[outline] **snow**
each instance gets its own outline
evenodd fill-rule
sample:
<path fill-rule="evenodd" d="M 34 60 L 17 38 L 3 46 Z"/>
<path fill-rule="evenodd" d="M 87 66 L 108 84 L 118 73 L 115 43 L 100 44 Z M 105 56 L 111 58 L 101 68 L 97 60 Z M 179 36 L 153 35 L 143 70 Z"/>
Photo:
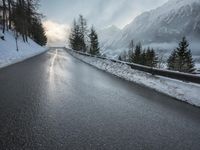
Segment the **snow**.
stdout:
<path fill-rule="evenodd" d="M 196 71 L 200 77 L 200 63 L 196 63 L 195 67 L 197 68 L 197 71 Z"/>
<path fill-rule="evenodd" d="M 116 32 L 112 37 L 102 44 L 100 40 L 101 45 L 104 52 L 109 54 L 108 50 L 118 51 L 127 49 L 130 40 L 134 40 L 135 44 L 138 42 L 142 42 L 142 45 L 146 44 L 153 45 L 161 43 L 159 47 L 166 49 L 168 51 L 172 51 L 171 47 L 174 47 L 174 43 L 178 43 L 181 39 L 183 35 L 187 37 L 191 44 L 192 48 L 191 47 L 192 52 L 199 52 L 199 37 L 195 34 L 199 31 L 200 7 L 200 0 L 169 0 L 161 6 L 155 9 L 145 12 L 138 16 L 129 24 L 124 27 L 120 32 Z M 197 48 L 193 48 L 194 40 L 197 40 Z M 171 48 L 164 47 L 165 45 Z M 169 45 L 172 42 L 172 46 Z M 169 44 L 166 45 L 166 43 L 170 43 Z M 100 38 L 103 39 L 103 36 Z M 107 39 L 107 36 L 104 37 Z"/>
<path fill-rule="evenodd" d="M 199 97 L 200 86 L 199 84 L 189 83 L 184 82 L 177 80 L 172 79 L 153 75 L 140 71 L 132 69 L 130 66 L 124 64 L 116 63 L 113 62 L 109 60 L 105 60 L 93 57 L 90 57 L 78 54 L 72 51 L 68 51 L 70 54 L 86 63 L 87 63 L 100 69 L 117 76 L 124 79 L 141 85 L 155 90 L 164 94 L 168 95 L 177 99 L 188 103 L 196 106 L 200 106 L 200 95 Z"/>
<path fill-rule="evenodd" d="M 120 29 L 113 25 L 114 26 L 111 26 L 107 28 L 103 29 L 99 31 L 98 32 L 99 40 L 101 47 L 105 47 L 103 46 L 108 45 L 110 44 L 106 42 L 108 42 L 121 31 Z"/>
<path fill-rule="evenodd" d="M 14 36 L 12 31 L 8 31 L 10 32 L 6 32 L 4 36 L 5 37 L 5 41 L 4 41 L 0 39 L 0 68 L 6 67 L 7 66 L 24 60 L 42 53 L 43 52 L 44 52 L 48 49 L 40 46 L 30 39 L 28 39 L 28 43 L 23 42 L 21 38 L 19 36 L 18 41 L 19 51 L 17 52 L 16 48 L 16 44 Z"/>

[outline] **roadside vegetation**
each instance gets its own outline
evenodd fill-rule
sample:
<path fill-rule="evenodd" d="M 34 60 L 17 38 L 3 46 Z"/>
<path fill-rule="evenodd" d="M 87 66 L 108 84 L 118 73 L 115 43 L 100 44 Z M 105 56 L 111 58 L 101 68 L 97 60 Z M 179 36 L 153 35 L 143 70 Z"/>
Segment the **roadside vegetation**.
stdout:
<path fill-rule="evenodd" d="M 71 32 L 69 38 L 70 47 L 74 50 L 83 52 L 87 52 L 93 55 L 98 55 L 100 54 L 99 49 L 99 45 L 98 36 L 96 31 L 93 25 L 89 31 L 88 29 L 87 22 L 85 18 L 81 15 L 80 15 L 77 21 L 75 18 L 73 25 L 71 29 Z"/>
<path fill-rule="evenodd" d="M 43 28 L 41 20 L 43 16 L 43 15 L 38 13 L 39 0 L 1 0 L 0 3 L 0 27 L 2 31 L 1 38 L 3 40 L 5 40 L 4 35 L 6 31 L 10 31 L 14 32 L 16 41 L 16 46 L 18 51 L 17 41 L 20 36 L 21 36 L 24 42 L 28 42 L 28 38 L 30 38 L 36 42 L 38 44 L 42 46 L 46 45 L 47 41 L 47 37 L 46 37 L 44 28 Z"/>
<path fill-rule="evenodd" d="M 129 49 L 128 52 L 125 51 L 120 54 L 118 59 L 121 61 L 129 62 L 147 66 L 152 67 L 159 67 L 163 60 L 164 59 L 159 59 L 158 55 L 153 48 L 148 47 L 147 49 L 143 49 L 141 43 L 139 43 L 135 45 L 134 44 L 133 40 L 132 39 L 129 45 Z M 189 48 L 189 43 L 185 37 L 184 36 L 180 42 L 179 41 L 179 46 L 174 50 L 173 50 L 171 54 L 167 60 L 167 69 L 170 70 L 188 73 L 194 73 L 195 69 L 194 60 L 193 60 L 191 51 Z"/>
<path fill-rule="evenodd" d="M 129 51 L 128 52 L 124 52 L 119 56 L 119 60 L 128 62 L 133 63 L 134 63 L 147 66 L 152 67 L 156 67 L 158 62 L 158 59 L 154 49 L 151 48 L 143 49 L 141 43 L 136 44 L 136 47 L 134 44 L 133 39 L 130 43 L 129 47 Z"/>
<path fill-rule="evenodd" d="M 171 70 L 183 72 L 189 73 L 193 73 L 196 70 L 195 67 L 191 52 L 192 51 L 188 48 L 189 46 L 189 44 L 185 37 L 183 37 L 179 44 L 179 46 L 174 50 L 172 52 L 169 58 L 168 59 L 167 64 L 168 62 L 168 69 Z"/>
<path fill-rule="evenodd" d="M 100 51 L 98 37 L 97 32 L 96 32 L 94 27 L 92 26 L 90 30 L 88 30 L 87 22 L 85 18 L 84 18 L 81 14 L 77 20 L 75 19 L 73 24 L 69 38 L 69 42 L 72 49 L 78 51 L 85 52 L 89 53 L 93 55 L 100 55 Z M 136 45 L 132 39 L 128 47 L 129 51 L 124 51 L 119 55 L 118 60 L 142 65 L 152 67 L 159 68 L 163 62 L 163 57 L 161 60 L 159 57 L 155 50 L 155 49 L 149 47 L 145 49 L 139 41 Z M 179 46 L 174 50 L 173 50 L 171 54 L 167 60 L 167 69 L 170 70 L 188 73 L 194 73 L 195 69 L 195 67 L 191 52 L 188 47 L 189 47 L 189 44 L 185 37 L 183 37 L 179 44 Z"/>

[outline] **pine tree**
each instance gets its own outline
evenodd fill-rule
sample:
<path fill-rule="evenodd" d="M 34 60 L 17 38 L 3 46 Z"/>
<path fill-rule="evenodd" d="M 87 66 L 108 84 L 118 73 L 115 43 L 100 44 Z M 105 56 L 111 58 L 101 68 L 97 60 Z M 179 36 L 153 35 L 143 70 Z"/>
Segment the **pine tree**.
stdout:
<path fill-rule="evenodd" d="M 176 50 L 173 50 L 173 51 L 169 57 L 167 61 L 169 71 L 170 70 L 175 70 L 179 69 L 176 67 L 177 65 L 176 61 L 177 63 L 176 58 L 177 60 L 177 54 Z"/>
<path fill-rule="evenodd" d="M 146 63 L 147 59 L 146 61 L 146 50 L 143 50 L 143 51 L 140 58 L 141 60 L 140 59 L 141 63 L 139 64 L 143 65 L 146 65 L 147 61 Z"/>
<path fill-rule="evenodd" d="M 79 29 L 80 33 L 80 39 L 79 39 L 81 51 L 86 52 L 87 49 L 85 48 L 87 47 L 86 44 L 86 38 L 88 33 L 87 26 L 87 22 L 85 18 L 81 15 L 80 14 L 78 22 L 79 24 L 78 23 L 79 27 L 80 31 Z"/>
<path fill-rule="evenodd" d="M 195 65 L 193 60 L 191 51 L 190 49 L 187 53 L 187 57 L 186 62 L 187 69 L 186 72 L 191 73 L 193 73 L 196 69 L 195 70 Z"/>
<path fill-rule="evenodd" d="M 144 65 L 148 66 L 151 66 L 152 63 L 151 50 L 148 46 L 146 53 L 146 64 Z"/>
<path fill-rule="evenodd" d="M 2 29 L 3 27 L 2 32 L 5 33 L 6 23 L 6 8 L 7 10 L 6 5 L 6 0 L 2 0 L 2 10 L 3 8 L 2 17 Z"/>
<path fill-rule="evenodd" d="M 118 60 L 121 61 L 122 61 L 122 59 L 121 55 L 119 55 Z"/>
<path fill-rule="evenodd" d="M 136 46 L 134 54 L 131 56 L 131 62 L 139 64 L 141 64 L 141 54 L 142 48 L 141 43 L 138 43 Z"/>
<path fill-rule="evenodd" d="M 77 44 L 76 46 L 77 42 L 76 43 L 77 40 L 76 39 L 78 35 L 77 32 L 77 24 L 75 19 L 74 21 L 72 29 L 71 27 L 71 32 L 69 36 L 69 40 L 70 46 L 73 50 L 78 50 L 77 48 Z"/>
<path fill-rule="evenodd" d="M 9 17 L 8 24 L 8 29 L 11 29 L 12 25 L 12 21 L 11 17 L 12 13 L 12 8 L 13 0 L 7 0 L 8 2 L 8 19 Z"/>
<path fill-rule="evenodd" d="M 42 46 L 46 45 L 47 41 L 47 37 L 46 37 L 44 28 L 43 27 L 41 22 L 37 20 L 36 19 L 31 28 L 32 29 L 32 33 L 35 33 L 33 34 L 32 35 L 32 39 L 37 43 Z"/>
<path fill-rule="evenodd" d="M 81 51 L 86 52 L 87 48 L 87 44 L 86 40 L 88 35 L 87 26 L 86 18 L 85 20 L 82 15 L 80 15 L 78 20 L 77 22 L 75 18 L 73 26 L 71 29 L 71 32 L 69 38 L 70 45 L 72 49 L 79 51 Z"/>
<path fill-rule="evenodd" d="M 189 47 L 189 44 L 185 37 L 183 37 L 179 44 L 179 47 L 175 50 L 173 51 L 168 60 L 168 69 L 182 72 L 191 73 L 195 71 L 194 64 L 194 63 L 191 52 L 188 47 Z"/>
<path fill-rule="evenodd" d="M 71 28 L 71 32 L 69 38 L 70 45 L 73 50 L 78 50 L 76 51 L 80 50 L 78 47 L 78 43 L 79 39 L 78 41 L 79 37 L 78 39 L 79 33 L 79 27 L 76 22 L 76 20 L 74 20 L 73 27 Z"/>
<path fill-rule="evenodd" d="M 93 26 L 91 29 L 91 33 L 89 34 L 90 42 L 90 54 L 94 55 L 98 55 L 99 53 L 99 47 L 98 36 Z"/>
<path fill-rule="evenodd" d="M 154 49 L 151 49 L 150 52 L 150 64 L 147 64 L 147 66 L 154 67 L 156 67 L 158 62 L 158 58 L 157 57 Z"/>
<path fill-rule="evenodd" d="M 28 37 L 32 38 L 34 40 L 39 44 L 44 44 L 46 40 L 46 37 L 44 33 L 44 29 L 42 25 L 41 20 L 42 15 L 38 13 L 37 12 L 37 8 L 39 1 L 40 0 L 2 0 L 2 3 L 0 3 L 0 8 L 2 8 L 4 9 L 0 9 L 0 13 L 3 14 L 2 19 L 1 17 L 0 22 L 2 26 L 2 32 L 5 32 L 5 29 L 10 30 L 8 29 L 14 30 L 16 36 L 15 37 L 21 36 L 22 37 L 24 42 L 28 42 Z M 35 30 L 37 27 L 37 32 L 35 32 Z M 39 35 L 40 33 L 40 37 L 39 39 Z M 38 37 L 37 39 L 35 38 Z"/>

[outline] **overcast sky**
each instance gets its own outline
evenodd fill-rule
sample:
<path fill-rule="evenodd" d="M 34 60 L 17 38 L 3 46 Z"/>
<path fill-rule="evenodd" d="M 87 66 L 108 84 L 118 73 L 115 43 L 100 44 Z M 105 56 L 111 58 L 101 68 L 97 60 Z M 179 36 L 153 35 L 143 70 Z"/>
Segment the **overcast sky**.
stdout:
<path fill-rule="evenodd" d="M 41 0 L 41 8 L 40 6 L 41 11 L 46 17 L 44 23 L 50 43 L 60 42 L 62 43 L 63 38 L 67 36 L 65 32 L 68 32 L 70 26 L 74 18 L 81 14 L 88 20 L 88 24 L 92 24 L 99 29 L 108 27 L 112 25 L 116 25 L 117 27 L 122 28 L 127 24 L 131 22 L 135 17 L 143 12 L 156 8 L 164 3 L 169 0 Z"/>

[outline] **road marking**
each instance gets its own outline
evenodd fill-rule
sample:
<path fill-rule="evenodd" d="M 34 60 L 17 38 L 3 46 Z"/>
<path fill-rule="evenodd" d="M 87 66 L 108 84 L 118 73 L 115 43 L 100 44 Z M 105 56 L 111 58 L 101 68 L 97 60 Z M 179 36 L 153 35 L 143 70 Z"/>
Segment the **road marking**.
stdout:
<path fill-rule="evenodd" d="M 58 57 L 65 59 L 68 59 L 68 57 L 60 55 L 61 54 L 57 54 L 57 58 Z M 48 53 L 48 54 L 53 55 L 55 55 L 55 53 L 49 52 Z"/>
<path fill-rule="evenodd" d="M 50 73 L 52 73 L 55 61 L 56 58 L 58 54 L 58 50 L 56 48 L 56 52 L 52 60 L 50 67 Z"/>

